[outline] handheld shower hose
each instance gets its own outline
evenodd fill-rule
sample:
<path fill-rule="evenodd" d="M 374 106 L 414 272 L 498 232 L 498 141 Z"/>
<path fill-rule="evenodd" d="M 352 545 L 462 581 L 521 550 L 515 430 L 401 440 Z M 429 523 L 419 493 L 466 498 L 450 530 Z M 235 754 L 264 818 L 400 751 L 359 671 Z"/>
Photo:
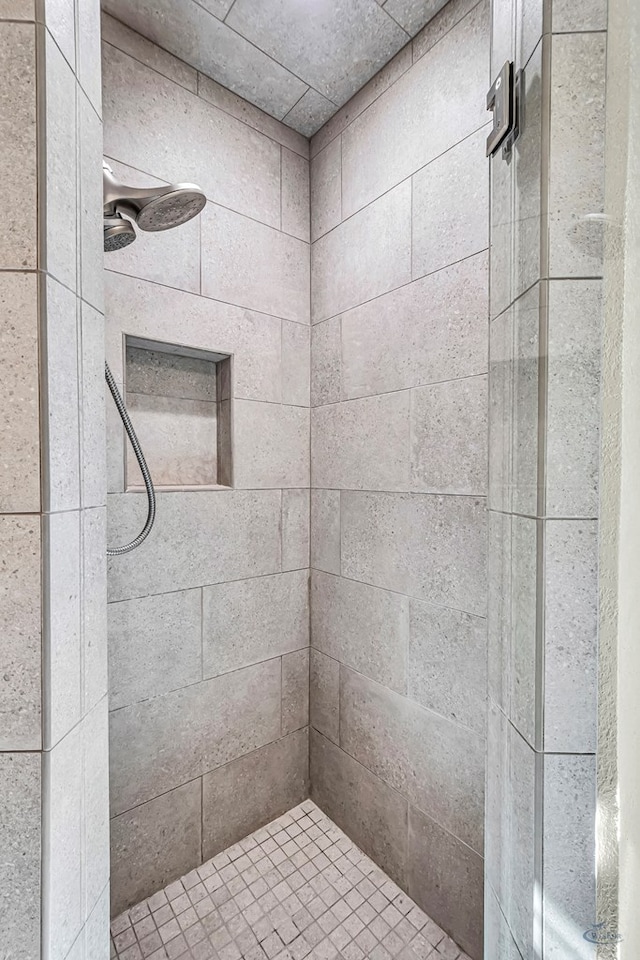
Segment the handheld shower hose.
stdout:
<path fill-rule="evenodd" d="M 143 528 L 136 538 L 127 544 L 120 547 L 107 548 L 107 556 L 119 556 L 134 550 L 144 541 L 150 532 L 155 519 L 156 509 L 156 499 L 152 479 L 142 450 L 124 402 L 109 367 L 105 361 L 105 378 L 115 404 L 117 408 L 138 463 L 145 484 L 148 500 L 148 512 L 146 521 Z"/>

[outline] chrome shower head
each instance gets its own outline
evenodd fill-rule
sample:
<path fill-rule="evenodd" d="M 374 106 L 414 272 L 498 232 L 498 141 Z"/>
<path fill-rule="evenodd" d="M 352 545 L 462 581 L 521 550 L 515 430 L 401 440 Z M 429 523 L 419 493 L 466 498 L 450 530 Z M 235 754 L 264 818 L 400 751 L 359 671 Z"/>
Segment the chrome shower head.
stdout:
<path fill-rule="evenodd" d="M 105 244 L 106 242 L 106 223 L 123 214 L 132 219 L 142 230 L 150 232 L 162 231 L 181 225 L 199 214 L 206 204 L 206 198 L 198 186 L 190 183 L 183 183 L 145 189 L 130 187 L 120 183 L 116 180 L 110 167 L 103 161 L 103 211 L 105 219 Z M 126 242 L 130 242 L 135 238 L 135 234 Z M 119 249 L 115 246 L 108 249 Z"/>
<path fill-rule="evenodd" d="M 104 252 L 111 252 L 124 248 L 133 242 L 136 238 L 135 230 L 131 222 L 118 214 L 104 219 Z"/>

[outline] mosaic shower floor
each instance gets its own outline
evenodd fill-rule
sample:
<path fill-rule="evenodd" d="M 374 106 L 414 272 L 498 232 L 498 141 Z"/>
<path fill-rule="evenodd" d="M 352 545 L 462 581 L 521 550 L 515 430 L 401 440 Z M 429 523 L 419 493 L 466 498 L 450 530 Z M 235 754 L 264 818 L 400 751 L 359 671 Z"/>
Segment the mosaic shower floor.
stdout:
<path fill-rule="evenodd" d="M 470 960 L 448 936 L 394 884 L 313 802 L 308 800 L 116 918 L 111 925 L 111 957 L 120 960 L 176 960 L 333 960 L 338 957 L 347 960 Z"/>

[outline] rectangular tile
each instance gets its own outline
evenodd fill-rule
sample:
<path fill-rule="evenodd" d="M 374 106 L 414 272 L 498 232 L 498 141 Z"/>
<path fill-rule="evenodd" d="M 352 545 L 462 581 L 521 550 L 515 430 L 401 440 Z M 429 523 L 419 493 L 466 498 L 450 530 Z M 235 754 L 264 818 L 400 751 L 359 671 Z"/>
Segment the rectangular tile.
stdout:
<path fill-rule="evenodd" d="M 282 325 L 282 403 L 309 406 L 310 400 L 310 329 L 307 325 L 283 320 Z"/>
<path fill-rule="evenodd" d="M 312 797 L 331 818 L 397 883 L 404 884 L 406 876 L 407 848 L 407 803 L 402 797 L 347 754 L 313 729 L 310 734 L 310 760 Z M 358 797 L 358 804 L 350 802 L 355 790 Z"/>
<path fill-rule="evenodd" d="M 153 535 L 137 551 L 135 556 L 130 554 L 109 559 L 109 600 L 118 600 L 272 573 L 280 572 L 280 531 L 281 491 L 260 491 L 203 491 L 177 494 L 163 493 L 158 494 L 158 514 Z M 142 503 L 138 494 L 110 495 L 108 507 L 108 544 L 123 543 L 139 530 Z"/>
<path fill-rule="evenodd" d="M 201 590 L 195 589 L 145 597 L 108 604 L 109 654 L 109 689 L 111 710 L 152 698 L 202 679 L 202 655 Z"/>
<path fill-rule="evenodd" d="M 309 162 L 297 153 L 282 146 L 281 189 L 282 193 L 281 230 L 309 243 L 310 237 Z"/>
<path fill-rule="evenodd" d="M 105 46 L 103 62 L 103 95 L 105 154 L 168 182 L 183 182 L 185 177 L 201 187 L 210 201 L 276 226 L 280 223 L 280 147 L 271 140 L 141 63 L 111 46 Z M 198 137 L 176 137 L 176 130 L 184 129 L 184 117 L 189 117 L 190 128 L 201 132 Z M 144 114 L 145 124 L 139 123 Z"/>
<path fill-rule="evenodd" d="M 315 242 L 311 249 L 313 321 L 317 322 L 337 314 L 404 284 L 411 280 L 411 189 L 409 181 L 401 184 Z"/>
<path fill-rule="evenodd" d="M 77 725 L 54 748 L 43 755 L 44 795 L 47 799 L 44 807 L 42 860 L 43 882 L 47 907 L 43 920 L 43 955 L 55 960 L 64 960 L 82 928 L 84 918 L 82 893 L 83 795 L 82 766 L 83 756 L 82 725 Z"/>
<path fill-rule="evenodd" d="M 40 956 L 41 908 L 41 756 L 36 753 L 14 753 L 2 752 L 0 756 L 0 803 L 3 813 L 0 825 L 0 845 L 4 855 L 0 869 L 0 904 L 3 920 L 0 930 L 0 949 L 5 956 L 36 957 Z"/>
<path fill-rule="evenodd" d="M 83 807 L 82 811 L 83 831 L 82 859 L 83 865 L 83 920 L 87 918 L 98 902 L 109 881 L 109 766 L 108 743 L 108 703 L 106 695 L 82 720 L 82 747 Z"/>
<path fill-rule="evenodd" d="M 31 515 L 23 516 L 0 516 L 0 550 L 3 587 L 0 593 L 0 633 L 2 637 L 0 664 L 0 714 L 1 718 L 0 749 L 5 750 L 37 750 L 41 748 L 41 669 L 42 651 L 41 626 L 41 542 L 39 517 Z"/>
<path fill-rule="evenodd" d="M 306 569 L 294 572 L 218 584 L 203 588 L 203 674 L 205 678 L 217 676 L 245 666 L 274 658 L 306 646 L 308 642 L 308 574 Z"/>
<path fill-rule="evenodd" d="M 112 757 L 119 757 L 118 762 L 111 765 L 111 791 L 112 815 L 116 815 L 201 775 L 280 736 L 281 715 L 281 669 L 279 660 L 274 660 L 206 681 L 112 712 L 111 717 L 110 749 Z"/>
<path fill-rule="evenodd" d="M 419 387 L 411 391 L 411 490 L 447 494 L 474 495 L 487 495 L 487 376 L 482 376 Z"/>
<path fill-rule="evenodd" d="M 483 849 L 484 782 L 484 741 L 474 733 L 429 711 L 352 671 L 341 667 L 340 708 L 340 745 L 344 750 L 427 814 L 444 828 L 480 853 Z"/>
<path fill-rule="evenodd" d="M 0 307 L 3 317 L 2 340 L 2 352 L 0 356 L 0 402 L 3 455 L 0 464 L 0 510 L 5 513 L 18 512 L 38 512 L 40 508 L 40 441 L 38 359 L 38 300 L 37 281 L 34 274 L 0 273 Z"/>
<path fill-rule="evenodd" d="M 153 894 L 170 882 L 199 864 L 201 853 L 201 780 L 193 780 L 111 820 L 111 912 L 115 917 L 126 908 Z"/>
<path fill-rule="evenodd" d="M 546 511 L 551 516 L 597 516 L 599 503 L 598 486 L 600 461 L 601 351 L 603 316 L 601 281 L 551 281 L 549 287 L 547 441 Z"/>
<path fill-rule="evenodd" d="M 43 663 L 46 712 L 44 717 L 45 745 L 50 748 L 69 732 L 82 716 L 81 633 L 81 543 L 80 512 L 49 514 L 44 519 L 44 560 Z"/>
<path fill-rule="evenodd" d="M 281 398 L 281 320 L 253 311 L 175 290 L 156 284 L 111 273 L 107 269 L 105 273 L 107 318 L 107 359 L 117 381 L 122 382 L 124 372 L 123 333 L 149 339 L 179 344 L 213 352 L 234 355 L 234 397 L 279 402 Z"/>
<path fill-rule="evenodd" d="M 489 75 L 489 25 L 487 4 L 480 4 L 353 122 L 343 133 L 343 216 L 349 216 L 486 123 L 485 100 Z M 456 110 L 450 110 L 450 90 L 456 90 Z M 421 135 L 421 131 L 429 131 L 429 136 Z"/>
<path fill-rule="evenodd" d="M 544 742 L 546 751 L 586 753 L 594 752 L 596 747 L 597 698 L 598 564 L 598 521 L 549 520 L 546 524 L 545 565 L 545 721 Z"/>
<path fill-rule="evenodd" d="M 413 61 L 419 60 L 432 47 L 476 6 L 478 0 L 450 0 L 442 8 L 423 28 L 413 39 Z"/>
<path fill-rule="evenodd" d="M 592 277 L 602 275 L 602 223 L 588 217 L 602 212 L 604 200 L 604 111 L 606 38 L 602 33 L 555 34 L 552 41 L 551 120 L 549 170 L 549 275 L 564 277 Z"/>
<path fill-rule="evenodd" d="M 312 406 L 335 402 L 342 399 L 341 348 L 341 317 L 335 317 L 314 325 L 311 329 L 311 402 Z"/>
<path fill-rule="evenodd" d="M 311 566 L 316 569 L 323 570 L 329 573 L 340 574 L 340 492 L 331 490 L 311 490 Z"/>
<path fill-rule="evenodd" d="M 544 910 L 544 935 L 546 948 L 552 958 L 559 957 L 568 950 L 575 952 L 582 950 L 585 929 L 591 926 L 597 913 L 594 849 L 596 845 L 596 758 L 592 756 L 556 756 L 545 756 L 544 765 L 544 785 L 545 793 L 543 849 L 544 855 L 543 886 Z M 584 955 L 590 958 L 596 954 L 588 947 Z"/>
<path fill-rule="evenodd" d="M 263 403 L 237 399 L 234 406 L 234 487 L 252 489 L 268 487 L 304 487 L 309 485 L 309 410 L 303 407 Z"/>
<path fill-rule="evenodd" d="M 314 156 L 310 165 L 311 193 L 311 240 L 314 241 L 338 224 L 341 219 L 341 138 L 337 137 Z"/>
<path fill-rule="evenodd" d="M 108 692 L 107 591 L 106 562 L 106 507 L 83 510 L 81 519 L 82 559 L 81 575 L 83 591 L 81 614 L 83 698 L 83 711 L 88 711 L 98 703 Z"/>
<path fill-rule="evenodd" d="M 402 389 L 431 382 L 481 374 L 487 371 L 487 332 L 488 298 L 487 258 L 484 253 L 393 291 L 371 302 L 349 311 L 342 316 L 342 383 L 345 397 L 354 397 Z"/>
<path fill-rule="evenodd" d="M 80 307 L 81 358 L 82 373 L 80 384 L 83 411 L 81 428 L 80 469 L 82 507 L 104 507 L 106 500 L 106 472 L 107 468 L 106 429 L 106 395 L 104 364 L 105 349 L 104 316 L 93 307 L 82 301 Z M 111 396 L 108 402 L 113 405 Z"/>
<path fill-rule="evenodd" d="M 2 23 L 0 27 L 0 52 L 7 95 L 3 98 L 0 115 L 0 121 L 7 135 L 3 137 L 0 158 L 4 174 L 0 196 L 1 205 L 7 212 L 8 220 L 0 245 L 0 263 L 7 269 L 35 269 L 37 262 L 36 88 L 35 43 L 34 24 Z"/>
<path fill-rule="evenodd" d="M 203 777 L 203 853 L 205 858 L 211 857 L 305 799 L 308 794 L 308 730 L 299 730 L 290 735 L 229 763 Z"/>
<path fill-rule="evenodd" d="M 486 608 L 485 554 L 486 550 L 486 525 L 484 500 L 478 498 L 345 491 L 341 493 L 342 512 L 341 554 L 343 575 L 431 602 L 483 616 Z"/>
<path fill-rule="evenodd" d="M 409 808 L 409 837 L 408 888 L 410 896 L 441 926 L 454 938 L 473 960 L 482 958 L 483 926 L 483 862 L 481 857 L 441 828 L 432 820 L 413 807 Z"/>
<path fill-rule="evenodd" d="M 202 293 L 206 296 L 283 318 L 305 323 L 309 322 L 309 256 L 307 243 L 220 206 L 210 204 L 201 215 L 202 256 L 203 260 Z"/>
<path fill-rule="evenodd" d="M 306 489 L 284 489 L 282 493 L 282 571 L 295 570 L 310 567 L 310 491 Z"/>
<path fill-rule="evenodd" d="M 282 658 L 282 731 L 283 737 L 309 725 L 309 648 L 286 654 Z"/>
<path fill-rule="evenodd" d="M 317 649 L 311 648 L 310 653 L 310 723 L 313 728 L 335 743 L 339 744 L 339 686 L 340 666 L 338 661 L 326 656 Z"/>
<path fill-rule="evenodd" d="M 457 721 L 483 735 L 486 724 L 487 656 L 487 625 L 485 619 L 413 600 L 410 604 L 410 627 L 408 661 L 408 697 L 449 719 Z"/>
<path fill-rule="evenodd" d="M 405 597 L 364 584 L 314 571 L 312 575 L 311 600 L 311 638 L 313 647 L 325 654 L 394 689 L 403 692 L 406 688 L 406 654 L 409 632 L 409 602 Z"/>
<path fill-rule="evenodd" d="M 410 396 L 408 390 L 381 396 L 353 400 L 314 408 L 312 412 L 311 458 L 312 482 L 314 487 L 340 489 L 354 489 L 407 490 L 409 486 L 410 462 L 409 446 Z"/>
<path fill-rule="evenodd" d="M 485 156 L 485 144 L 488 130 L 485 126 L 429 163 L 412 177 L 413 190 L 412 277 L 417 278 L 485 250 L 489 244 L 489 226 L 487 213 L 489 202 L 489 180 Z"/>

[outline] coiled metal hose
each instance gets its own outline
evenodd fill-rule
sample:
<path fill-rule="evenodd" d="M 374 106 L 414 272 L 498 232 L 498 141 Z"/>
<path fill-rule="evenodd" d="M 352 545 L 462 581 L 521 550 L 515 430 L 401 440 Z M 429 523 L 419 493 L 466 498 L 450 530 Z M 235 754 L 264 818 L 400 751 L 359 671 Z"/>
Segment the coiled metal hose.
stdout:
<path fill-rule="evenodd" d="M 105 375 L 106 381 L 126 431 L 129 440 L 136 457 L 146 488 L 148 500 L 148 512 L 146 521 L 142 530 L 134 540 L 124 546 L 112 548 L 107 548 L 107 556 L 118 556 L 130 552 L 139 546 L 149 534 L 154 523 L 156 511 L 156 499 L 152 479 L 142 450 L 123 400 L 109 367 L 105 361 Z"/>

